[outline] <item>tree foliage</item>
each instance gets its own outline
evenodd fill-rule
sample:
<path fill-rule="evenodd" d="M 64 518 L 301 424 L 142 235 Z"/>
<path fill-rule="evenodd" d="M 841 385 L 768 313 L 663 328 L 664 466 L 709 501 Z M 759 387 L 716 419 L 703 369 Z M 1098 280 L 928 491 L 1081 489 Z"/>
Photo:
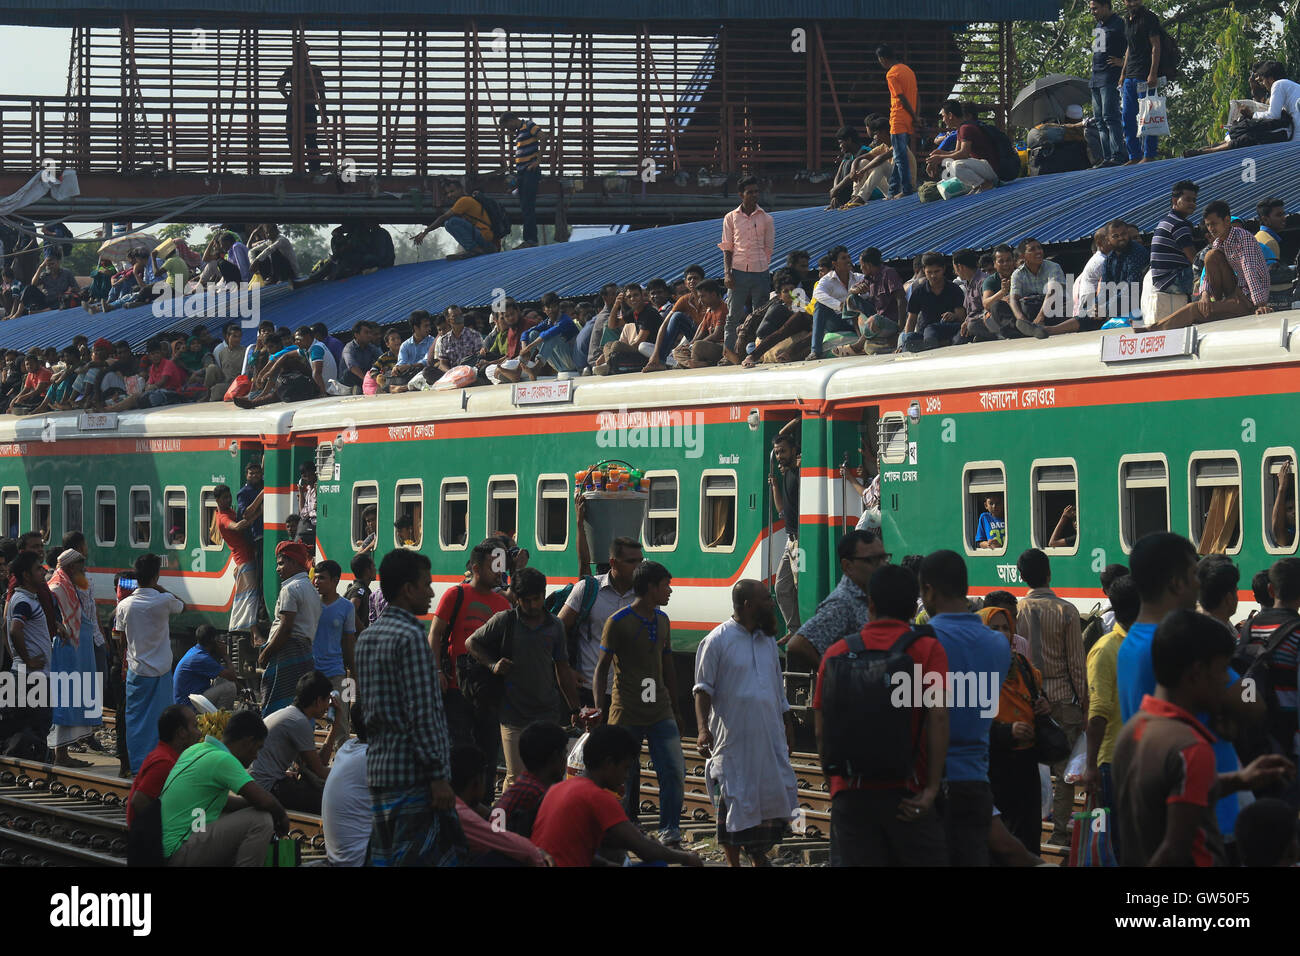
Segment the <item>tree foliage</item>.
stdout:
<path fill-rule="evenodd" d="M 1300 67 L 1300 0 L 1195 0 L 1147 0 L 1146 5 L 1161 19 L 1183 53 L 1179 77 L 1169 86 L 1168 101 L 1172 135 L 1161 146 L 1165 154 L 1179 155 L 1187 148 L 1221 140 L 1229 99 L 1246 93 L 1249 66 L 1255 61 L 1275 56 L 1289 63 L 1293 72 Z M 1064 73 L 1087 78 L 1090 73 L 1092 32 L 1095 25 L 1085 0 L 1062 0 L 1062 17 L 1053 23 L 1022 21 L 1013 25 L 1015 53 L 1014 79 L 1016 91 L 1045 73 Z M 1116 0 L 1115 12 L 1124 17 L 1124 5 Z"/>

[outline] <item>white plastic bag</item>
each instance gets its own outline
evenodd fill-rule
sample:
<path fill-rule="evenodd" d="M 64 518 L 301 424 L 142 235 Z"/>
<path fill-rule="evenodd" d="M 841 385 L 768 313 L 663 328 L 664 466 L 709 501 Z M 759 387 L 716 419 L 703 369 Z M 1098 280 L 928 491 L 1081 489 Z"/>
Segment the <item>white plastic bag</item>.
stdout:
<path fill-rule="evenodd" d="M 566 759 L 566 779 L 581 776 L 585 773 L 585 762 L 583 756 L 583 748 L 590 733 L 584 732 L 572 745 Z"/>
<path fill-rule="evenodd" d="M 1152 94 L 1140 99 L 1137 120 L 1139 137 L 1152 136 L 1170 136 L 1170 128 L 1168 123 L 1167 104 L 1166 96 Z"/>
<path fill-rule="evenodd" d="M 1064 773 L 1064 781 L 1069 784 L 1073 784 L 1082 779 L 1086 769 L 1086 749 L 1087 745 L 1086 734 L 1080 734 L 1073 748 Z"/>

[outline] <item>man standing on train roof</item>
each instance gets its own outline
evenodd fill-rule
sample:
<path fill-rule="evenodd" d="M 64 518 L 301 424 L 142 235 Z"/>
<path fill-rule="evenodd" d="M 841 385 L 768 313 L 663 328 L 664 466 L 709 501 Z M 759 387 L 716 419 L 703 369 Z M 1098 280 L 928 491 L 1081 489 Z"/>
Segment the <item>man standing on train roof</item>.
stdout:
<path fill-rule="evenodd" d="M 767 301 L 771 288 L 769 269 L 774 247 L 774 219 L 759 206 L 759 180 L 752 175 L 740 178 L 737 188 L 740 198 L 740 206 L 724 215 L 720 247 L 724 253 L 725 274 L 724 283 L 731 295 L 722 344 L 727 352 L 734 352 L 737 332 L 746 314 Z"/>
<path fill-rule="evenodd" d="M 515 144 L 514 167 L 518 197 L 521 209 L 523 241 L 517 248 L 535 247 L 538 243 L 538 234 L 536 220 L 536 199 L 541 177 L 541 146 L 546 142 L 547 134 L 539 125 L 510 111 L 502 116 L 502 128 L 512 136 Z"/>
<path fill-rule="evenodd" d="M 119 604 L 114 614 L 113 635 L 119 646 L 125 640 L 127 669 L 126 688 L 126 739 L 132 774 L 138 772 L 145 758 L 158 743 L 157 724 L 162 711 L 174 702 L 172 670 L 173 659 L 170 641 L 170 616 L 184 611 L 184 603 L 158 583 L 161 566 L 160 557 L 148 552 L 135 560 L 137 589 Z"/>
<path fill-rule="evenodd" d="M 781 673 L 782 669 L 773 633 L 776 627 L 775 606 L 765 583 L 749 579 L 738 581 L 732 590 L 733 616 L 710 632 L 696 650 L 694 695 L 700 754 L 706 758 L 705 772 L 710 790 L 718 793 L 718 837 L 731 867 L 739 867 L 742 848 L 755 866 L 767 865 L 767 851 L 781 842 L 797 803 L 796 781 L 789 757 L 793 749 L 793 723 Z"/>
<path fill-rule="evenodd" d="M 776 469 L 769 476 L 773 503 L 784 524 L 786 543 L 776 575 L 775 586 L 776 599 L 784 620 L 787 635 L 799 631 L 800 621 L 797 586 L 798 582 L 798 567 L 801 562 L 798 541 L 799 530 L 800 458 L 799 419 L 793 419 L 782 428 L 772 443 Z"/>
<path fill-rule="evenodd" d="M 264 613 L 256 565 L 256 559 L 250 530 L 254 522 L 259 521 L 263 505 L 263 492 L 259 491 L 243 510 L 243 518 L 237 517 L 232 505 L 231 489 L 224 483 L 214 488 L 217 509 L 214 519 L 215 530 L 230 549 L 235 568 L 234 575 L 234 595 L 228 627 L 230 631 L 251 631 L 252 626 Z"/>

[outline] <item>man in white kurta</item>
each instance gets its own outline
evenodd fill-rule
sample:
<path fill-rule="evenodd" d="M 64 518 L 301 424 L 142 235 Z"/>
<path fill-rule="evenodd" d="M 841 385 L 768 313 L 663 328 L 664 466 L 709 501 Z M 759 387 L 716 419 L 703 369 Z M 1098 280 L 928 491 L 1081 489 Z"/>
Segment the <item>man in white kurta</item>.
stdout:
<path fill-rule="evenodd" d="M 732 590 L 734 616 L 714 629 L 697 647 L 694 689 L 700 754 L 707 758 L 705 768 L 709 791 L 718 806 L 718 840 L 732 866 L 739 866 L 742 848 L 756 866 L 765 865 L 767 851 L 781 841 L 798 804 L 795 776 L 789 759 L 793 727 L 784 689 L 776 643 L 772 635 L 776 628 L 775 607 L 769 590 L 758 580 L 740 580 Z"/>

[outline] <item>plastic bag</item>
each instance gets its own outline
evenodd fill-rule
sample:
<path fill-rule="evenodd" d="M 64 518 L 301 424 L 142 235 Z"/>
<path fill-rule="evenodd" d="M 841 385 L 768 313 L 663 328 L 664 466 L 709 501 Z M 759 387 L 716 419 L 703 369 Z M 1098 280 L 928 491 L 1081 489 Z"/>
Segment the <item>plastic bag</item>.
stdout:
<path fill-rule="evenodd" d="M 251 390 L 251 380 L 248 375 L 241 374 L 234 379 L 225 393 L 223 400 L 229 402 L 238 397 L 243 397 L 249 394 Z"/>
<path fill-rule="evenodd" d="M 971 187 L 960 179 L 955 178 L 941 180 L 938 185 L 939 191 L 943 199 L 949 199 L 964 195 L 969 192 Z"/>
<path fill-rule="evenodd" d="M 585 773 L 585 763 L 583 757 L 583 748 L 589 736 L 589 732 L 582 734 L 571 747 L 566 760 L 566 779 L 581 776 Z"/>
<path fill-rule="evenodd" d="M 1080 734 L 1074 745 L 1063 776 L 1066 783 L 1073 784 L 1081 780 L 1086 770 L 1087 763 L 1086 758 L 1086 749 L 1087 745 L 1086 734 Z"/>
<path fill-rule="evenodd" d="M 452 368 L 441 377 L 432 387 L 436 390 L 446 390 L 471 386 L 477 382 L 477 370 L 469 366 L 461 365 Z"/>
<path fill-rule="evenodd" d="M 1170 136 L 1170 128 L 1168 123 L 1167 100 L 1165 96 L 1152 94 L 1140 99 L 1137 120 L 1139 137 L 1152 136 Z"/>
<path fill-rule="evenodd" d="M 1088 796 L 1084 811 L 1072 814 L 1070 851 L 1068 865 L 1074 867 L 1118 867 L 1113 842 L 1112 829 L 1115 824 L 1114 814 L 1110 809 L 1098 807 L 1093 796 Z"/>

